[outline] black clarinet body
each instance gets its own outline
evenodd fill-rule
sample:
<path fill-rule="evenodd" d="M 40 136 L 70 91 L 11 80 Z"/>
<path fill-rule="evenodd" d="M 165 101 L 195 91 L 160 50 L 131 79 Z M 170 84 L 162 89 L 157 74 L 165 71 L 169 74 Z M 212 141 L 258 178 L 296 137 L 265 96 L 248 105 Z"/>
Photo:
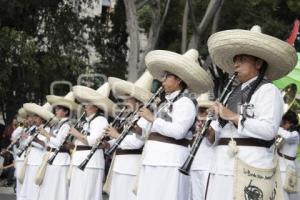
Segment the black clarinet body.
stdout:
<path fill-rule="evenodd" d="M 194 158 L 201 144 L 203 139 L 207 133 L 208 129 L 209 128 L 212 121 L 212 118 L 210 117 L 208 117 L 200 133 L 201 134 L 198 134 L 195 140 L 192 145 L 190 153 L 188 157 L 184 163 L 179 169 L 180 172 L 185 175 L 189 175 L 190 169 L 192 165 Z M 217 100 L 219 102 L 223 104 L 223 105 L 227 102 L 224 102 L 228 99 L 226 98 L 235 79 L 238 73 L 236 71 L 229 80 L 222 92 L 220 96 Z M 208 116 L 212 115 L 210 114 L 208 114 Z"/>
<path fill-rule="evenodd" d="M 65 139 L 63 143 L 57 148 L 55 150 L 53 154 L 48 160 L 49 161 L 47 161 L 49 165 L 52 165 L 54 160 L 55 160 L 56 157 L 60 150 L 63 146 L 66 141 L 70 140 L 71 136 L 72 135 L 68 135 Z M 77 127 L 85 115 L 85 112 L 83 112 L 83 114 L 79 117 L 74 126 L 74 128 L 78 128 Z"/>
<path fill-rule="evenodd" d="M 126 126 L 120 135 L 117 139 L 116 141 L 112 146 L 112 147 L 105 152 L 105 155 L 110 156 L 111 156 L 121 143 L 128 134 L 129 132 L 135 125 L 140 118 L 140 116 L 138 116 L 138 113 L 139 109 L 137 109 L 133 114 L 133 120 L 127 125 Z M 148 101 L 143 107 L 145 108 L 149 108 L 153 102 L 154 102 L 157 97 L 159 97 L 164 90 L 163 87 L 160 87 L 156 92 Z"/>
<path fill-rule="evenodd" d="M 94 145 L 93 145 L 91 150 L 85 159 L 78 167 L 80 170 L 84 170 L 86 166 L 94 154 L 97 150 L 99 146 L 99 145 L 103 143 L 104 139 L 106 136 L 104 133 L 100 138 L 99 137 Z M 126 110 L 126 109 L 125 105 L 124 107 L 118 115 L 119 116 L 116 116 L 111 124 L 112 128 L 113 127 L 117 126 L 124 121 L 120 120 L 121 117 Z"/>

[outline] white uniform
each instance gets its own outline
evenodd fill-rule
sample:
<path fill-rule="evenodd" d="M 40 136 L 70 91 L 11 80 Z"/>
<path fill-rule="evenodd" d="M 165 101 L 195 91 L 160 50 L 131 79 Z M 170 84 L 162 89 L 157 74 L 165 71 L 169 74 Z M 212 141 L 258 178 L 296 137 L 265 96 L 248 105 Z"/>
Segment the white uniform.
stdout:
<path fill-rule="evenodd" d="M 24 153 L 19 157 L 17 156 L 18 150 L 18 149 L 15 144 L 13 147 L 15 166 L 15 177 L 18 177 L 18 175 L 20 172 L 20 170 L 24 162 Z M 18 139 L 21 135 L 24 130 L 24 128 L 19 126 L 13 132 L 11 137 L 11 141 L 14 141 Z M 17 200 L 18 200 L 20 196 L 20 192 L 22 187 L 22 184 L 16 178 L 16 194 Z M 25 141 L 23 140 L 25 139 L 20 139 L 19 142 L 19 147 L 23 146 Z"/>
<path fill-rule="evenodd" d="M 67 173 L 70 163 L 70 157 L 69 153 L 65 152 L 59 152 L 54 160 L 52 165 L 48 164 L 42 185 L 40 187 L 39 195 L 38 200 L 66 200 L 67 198 L 68 187 L 66 179 Z M 52 152 L 49 157 L 50 159 L 53 154 L 53 151 L 57 148 L 63 143 L 69 132 L 70 126 L 68 122 L 68 118 L 63 118 L 58 125 L 57 129 L 53 131 L 55 137 L 51 137 L 47 145 L 52 149 Z"/>
<path fill-rule="evenodd" d="M 194 158 L 191 168 L 190 175 L 191 181 L 191 185 L 190 200 L 204 200 L 206 195 L 208 183 L 208 180 L 211 167 L 211 163 L 213 162 L 213 157 L 214 153 L 213 152 L 214 148 L 209 142 L 206 137 L 204 138 Z"/>
<path fill-rule="evenodd" d="M 133 192 L 133 188 L 135 183 L 135 178 L 139 171 L 141 155 L 141 154 L 128 154 L 116 155 L 114 160 L 112 180 L 110 193 L 109 200 L 133 200 L 137 198 Z M 125 150 L 133 150 L 133 149 L 137 150 L 142 148 L 144 144 L 144 138 L 135 134 L 136 133 L 132 133 L 127 135 L 124 139 L 119 146 L 120 149 Z"/>
<path fill-rule="evenodd" d="M 174 144 L 151 140 L 148 140 L 145 145 L 144 150 L 144 156 L 140 173 L 137 196 L 137 200 L 187 200 L 189 191 L 189 177 L 182 174 L 177 169 L 183 164 L 189 153 L 189 149 L 185 146 Z M 160 134 L 177 140 L 184 139 L 192 139 L 192 133 L 190 129 L 194 122 L 197 114 L 196 107 L 192 100 L 186 97 L 182 97 L 173 103 L 172 111 L 169 110 L 169 107 L 164 110 L 165 108 L 160 109 L 157 114 L 160 112 L 166 112 L 169 118 L 169 121 L 160 118 L 156 118 L 152 125 L 150 132 L 156 132 Z M 179 94 L 179 91 L 176 91 L 171 94 L 166 96 L 167 101 L 169 102 Z"/>
<path fill-rule="evenodd" d="M 29 152 L 28 157 L 28 164 L 26 168 L 26 171 L 22 188 L 20 194 L 20 199 L 24 200 L 37 200 L 40 188 L 39 186 L 35 184 L 35 177 L 38 169 L 42 162 L 43 157 L 46 152 L 45 147 L 35 142 L 32 142 L 32 146 L 28 148 Z M 46 143 L 47 138 L 39 134 L 37 137 L 42 141 Z M 50 132 L 50 128 L 48 127 L 44 129 L 48 132 Z M 28 140 L 31 138 L 30 136 Z"/>
<path fill-rule="evenodd" d="M 216 144 L 220 138 L 231 138 L 229 137 L 238 138 L 256 138 L 264 140 L 270 140 L 274 139 L 279 127 L 281 121 L 283 110 L 283 101 L 279 90 L 272 84 L 266 83 L 257 89 L 252 96 L 250 103 L 254 105 L 254 118 L 247 118 L 244 123 L 244 128 L 241 124 L 241 116 L 237 128 L 230 122 L 226 124 L 223 128 L 220 127 L 217 121 L 213 121 L 211 125 L 214 128 L 216 136 Z M 233 200 L 233 191 L 234 157 L 228 154 L 228 145 L 219 145 L 215 147 L 214 160 L 212 167 L 208 190 L 207 199 L 212 200 Z M 240 159 L 248 164 L 258 168 L 269 168 L 273 167 L 273 152 L 270 148 L 251 146 L 238 146 L 239 151 L 237 155 Z M 242 89 L 244 88 L 256 78 L 254 78 L 242 84 Z"/>
<path fill-rule="evenodd" d="M 102 200 L 102 189 L 104 170 L 104 157 L 102 149 L 98 149 L 92 157 L 86 167 L 84 171 L 80 170 L 78 167 L 85 159 L 91 150 L 83 150 L 74 152 L 72 156 L 72 163 L 71 161 L 72 169 L 72 173 L 69 191 L 68 200 Z M 97 138 L 101 137 L 104 131 L 104 128 L 108 126 L 107 119 L 101 116 L 95 117 L 90 123 L 88 122 L 94 117 L 89 115 L 83 129 L 87 131 L 91 134 L 87 136 L 88 145 L 91 146 L 96 142 Z M 76 140 L 74 145 L 80 145 L 87 146 L 78 140 Z"/>
<path fill-rule="evenodd" d="M 278 133 L 278 135 L 282 136 L 284 140 L 284 144 L 280 150 L 278 151 L 282 154 L 281 155 L 292 157 L 296 157 L 298 147 L 299 143 L 299 133 L 296 131 L 292 131 L 294 132 L 287 131 L 280 127 Z M 286 177 L 287 168 L 290 167 L 296 169 L 296 166 L 295 161 L 283 158 L 282 156 L 279 156 L 279 160 L 281 175 L 283 185 L 284 184 Z M 285 191 L 284 192 L 284 199 L 287 200 L 291 199 L 290 196 L 290 194 Z"/>

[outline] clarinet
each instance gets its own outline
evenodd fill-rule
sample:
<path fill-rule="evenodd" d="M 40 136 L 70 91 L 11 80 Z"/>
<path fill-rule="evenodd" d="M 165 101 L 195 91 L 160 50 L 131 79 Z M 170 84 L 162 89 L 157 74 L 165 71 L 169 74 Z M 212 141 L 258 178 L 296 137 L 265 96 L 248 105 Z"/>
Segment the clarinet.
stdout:
<path fill-rule="evenodd" d="M 22 148 L 21 148 L 17 154 L 17 156 L 19 156 L 20 157 L 24 151 L 26 151 L 33 141 L 37 136 L 39 133 L 36 129 L 36 127 L 28 133 L 30 133 L 30 135 L 33 134 L 28 143 Z M 43 128 L 46 128 L 50 123 L 53 119 L 55 117 L 53 117 L 47 121 L 43 126 Z"/>
<path fill-rule="evenodd" d="M 80 170 L 84 170 L 86 166 L 90 160 L 91 158 L 97 150 L 99 146 L 99 145 L 103 143 L 104 139 L 106 136 L 104 133 L 102 136 L 98 138 L 96 142 L 92 147 L 92 148 L 86 158 L 78 167 Z M 114 127 L 118 124 L 116 123 L 122 123 L 120 119 L 123 114 L 126 110 L 126 109 L 125 105 L 124 107 L 118 115 L 119 116 L 116 116 L 111 124 L 112 127 Z"/>
<path fill-rule="evenodd" d="M 137 122 L 137 121 L 142 117 L 138 116 L 138 112 L 140 109 L 139 107 L 133 114 L 133 120 L 127 125 L 126 126 L 120 135 L 116 140 L 116 141 L 112 146 L 112 147 L 105 152 L 105 155 L 110 156 L 111 156 L 116 149 L 117 149 L 120 144 L 128 134 L 130 130 L 134 127 Z M 163 87 L 160 87 L 156 92 L 148 101 L 143 107 L 143 108 L 147 108 L 154 102 L 157 97 L 161 95 L 161 94 L 164 90 Z"/>
<path fill-rule="evenodd" d="M 200 133 L 201 134 L 198 134 L 195 140 L 192 145 L 190 153 L 188 157 L 184 163 L 179 170 L 182 174 L 187 175 L 189 175 L 189 172 L 195 156 L 201 144 L 203 139 L 207 133 L 208 128 L 209 128 L 212 121 L 212 115 L 213 114 L 209 113 L 206 121 Z M 226 104 L 227 98 L 226 98 L 235 79 L 238 73 L 236 71 L 229 80 L 227 84 L 223 90 L 220 96 L 217 100 L 219 102 L 223 104 L 223 105 Z"/>
<path fill-rule="evenodd" d="M 57 148 L 55 150 L 52 156 L 48 159 L 47 163 L 50 165 L 52 165 L 54 160 L 59 152 L 59 150 L 63 147 L 64 143 L 70 139 L 71 135 L 68 135 L 65 139 L 63 143 Z M 78 128 L 77 127 L 81 121 L 84 116 L 85 116 L 85 112 L 83 112 L 83 114 L 79 117 L 74 126 L 74 128 Z"/>

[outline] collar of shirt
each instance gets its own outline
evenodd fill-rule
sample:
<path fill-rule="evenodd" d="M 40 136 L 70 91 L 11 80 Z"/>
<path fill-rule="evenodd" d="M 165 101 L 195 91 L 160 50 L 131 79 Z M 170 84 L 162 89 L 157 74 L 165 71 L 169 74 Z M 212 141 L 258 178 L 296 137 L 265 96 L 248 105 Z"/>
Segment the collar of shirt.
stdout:
<path fill-rule="evenodd" d="M 96 114 L 96 113 L 89 116 L 86 117 L 86 120 L 89 122 Z"/>
<path fill-rule="evenodd" d="M 68 118 L 66 117 L 62 118 L 61 117 L 60 124 L 61 124 L 68 120 Z"/>
<path fill-rule="evenodd" d="M 241 89 L 242 90 L 251 83 L 255 80 L 256 80 L 257 76 L 254 77 L 250 79 L 244 83 L 242 84 Z"/>
<path fill-rule="evenodd" d="M 166 95 L 165 97 L 167 101 L 170 101 L 174 99 L 180 92 L 180 90 L 177 90 L 171 93 Z M 183 94 L 188 92 L 188 91 L 186 88 L 183 93 Z"/>

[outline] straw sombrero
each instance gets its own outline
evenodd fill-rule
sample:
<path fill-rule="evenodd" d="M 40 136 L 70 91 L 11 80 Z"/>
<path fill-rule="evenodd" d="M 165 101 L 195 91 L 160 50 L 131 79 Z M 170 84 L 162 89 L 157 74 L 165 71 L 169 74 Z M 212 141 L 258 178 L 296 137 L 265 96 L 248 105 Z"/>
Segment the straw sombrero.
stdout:
<path fill-rule="evenodd" d="M 280 78 L 284 76 L 290 72 L 295 66 L 297 62 L 297 56 L 295 48 L 288 44 L 288 43 L 271 36 L 262 33 L 259 26 L 253 26 L 251 30 L 243 30 L 237 29 L 218 32 L 210 36 L 208 40 L 208 49 L 214 63 L 227 72 L 231 74 L 234 72 L 234 67 L 233 60 L 234 56 L 242 54 L 251 55 L 260 58 L 264 60 L 268 63 L 268 68 L 266 72 L 266 75 L 269 80 L 275 80 Z"/>
<path fill-rule="evenodd" d="M 46 96 L 47 102 L 49 102 L 53 107 L 59 105 L 59 106 L 63 106 L 69 108 L 71 110 L 76 110 L 78 108 L 78 104 L 76 103 L 75 102 L 75 98 L 73 92 L 69 92 L 66 96 L 63 97 L 54 95 L 48 95 Z"/>
<path fill-rule="evenodd" d="M 18 116 L 24 119 L 26 119 L 26 118 L 28 114 L 24 108 L 22 106 L 18 111 Z"/>
<path fill-rule="evenodd" d="M 214 103 L 215 102 L 211 101 L 210 102 L 209 95 L 208 93 L 204 93 L 200 95 L 197 99 L 198 107 L 202 107 L 207 108 L 211 107 Z"/>
<path fill-rule="evenodd" d="M 52 108 L 50 104 L 48 103 L 46 103 L 42 106 L 38 105 L 34 103 L 26 103 L 22 105 L 24 106 L 22 107 L 26 110 L 25 111 L 35 114 L 39 116 L 45 120 L 47 121 L 51 119 L 52 118 L 54 118 L 54 114 L 51 112 Z"/>
<path fill-rule="evenodd" d="M 198 60 L 198 51 L 194 49 L 190 49 L 183 55 L 169 51 L 161 50 L 157 50 L 151 51 L 146 55 L 145 60 L 146 65 L 148 69 L 155 79 L 160 80 L 162 76 L 165 72 L 169 72 L 174 74 L 184 81 L 187 84 L 190 91 L 200 93 L 205 92 L 213 87 L 213 82 L 206 71 L 200 67 Z"/>
<path fill-rule="evenodd" d="M 76 99 L 83 104 L 90 104 L 94 105 L 98 107 L 105 112 L 109 114 L 107 115 L 113 116 L 113 112 L 114 104 L 108 97 L 109 97 L 110 89 L 108 82 L 106 82 L 100 87 L 96 90 L 89 88 L 85 86 L 77 85 L 78 86 L 73 86 L 72 90 Z"/>
<path fill-rule="evenodd" d="M 145 102 L 149 100 L 153 94 L 150 92 L 152 85 L 153 78 L 149 71 L 147 69 L 140 78 L 134 83 L 117 78 L 113 77 L 109 77 L 108 80 L 110 86 L 114 94 L 118 97 L 122 96 L 123 95 L 128 95 L 137 99 L 142 102 Z"/>

